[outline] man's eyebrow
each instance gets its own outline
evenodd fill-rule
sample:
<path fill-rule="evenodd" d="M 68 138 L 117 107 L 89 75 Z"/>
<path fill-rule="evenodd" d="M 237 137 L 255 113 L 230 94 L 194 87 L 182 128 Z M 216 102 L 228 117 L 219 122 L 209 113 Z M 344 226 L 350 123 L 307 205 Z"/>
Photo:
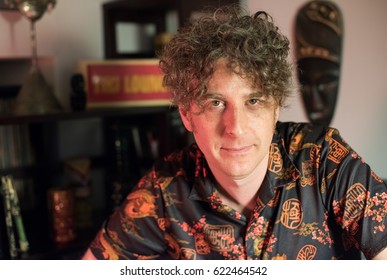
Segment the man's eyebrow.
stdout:
<path fill-rule="evenodd" d="M 261 91 L 256 91 L 254 92 L 253 92 L 247 95 L 249 97 L 254 98 L 258 98 L 265 97 L 264 93 Z"/>
<path fill-rule="evenodd" d="M 202 96 L 202 99 L 224 99 L 224 96 L 220 94 L 208 92 Z M 265 95 L 260 91 L 254 91 L 254 92 L 244 95 L 249 98 L 258 98 L 265 97 Z"/>
<path fill-rule="evenodd" d="M 224 97 L 220 94 L 208 92 L 206 93 L 202 96 L 202 99 L 206 100 L 209 99 L 224 99 Z"/>

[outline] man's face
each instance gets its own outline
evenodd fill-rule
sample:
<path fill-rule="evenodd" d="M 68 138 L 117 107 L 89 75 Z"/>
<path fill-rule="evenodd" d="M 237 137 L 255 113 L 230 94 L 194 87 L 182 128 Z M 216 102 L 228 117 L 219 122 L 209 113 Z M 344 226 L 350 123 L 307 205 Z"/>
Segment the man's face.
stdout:
<path fill-rule="evenodd" d="M 279 109 L 272 99 L 264 98 L 258 88 L 253 88 L 248 81 L 228 69 L 221 60 L 217 65 L 216 70 L 207 85 L 207 93 L 203 100 L 204 111 L 194 102 L 188 111 L 180 110 L 185 127 L 192 132 L 199 147 L 205 156 L 212 172 L 235 179 L 243 179 L 253 172 L 257 168 L 262 167 L 266 169 L 270 146 L 274 131 L 275 124 L 278 118 Z"/>
<path fill-rule="evenodd" d="M 299 63 L 299 71 L 298 75 L 301 86 L 301 90 L 305 109 L 311 123 L 320 124 L 327 126 L 329 125 L 333 117 L 338 93 L 340 68 L 338 64 L 323 59 L 315 58 L 310 58 L 306 59 L 302 59 Z"/>

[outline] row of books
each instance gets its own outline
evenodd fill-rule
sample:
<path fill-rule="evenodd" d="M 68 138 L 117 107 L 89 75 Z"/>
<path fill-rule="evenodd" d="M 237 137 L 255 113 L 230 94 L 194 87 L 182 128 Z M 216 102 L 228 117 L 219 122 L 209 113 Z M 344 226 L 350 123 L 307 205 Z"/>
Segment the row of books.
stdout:
<path fill-rule="evenodd" d="M 152 130 L 152 128 L 146 127 L 142 127 L 134 125 L 129 125 L 124 124 L 120 125 L 113 125 L 112 127 L 114 138 L 115 151 L 117 168 L 119 170 L 127 170 L 131 161 L 136 166 L 135 162 L 139 162 L 146 160 L 155 160 L 158 156 L 158 139 L 154 136 L 155 134 Z"/>
<path fill-rule="evenodd" d="M 171 111 L 165 119 L 161 121 L 160 116 L 151 116 L 143 119 L 139 118 L 133 122 L 127 122 L 121 119 L 115 122 L 110 123 L 108 133 L 111 137 L 109 154 L 113 156 L 112 161 L 110 165 L 111 169 L 109 181 L 110 189 L 110 198 L 113 208 L 119 205 L 122 200 L 143 175 L 150 169 L 156 160 L 171 152 L 186 146 L 193 141 L 189 136 L 184 127 L 180 118 L 178 111 Z"/>
<path fill-rule="evenodd" d="M 122 123 L 119 122 L 111 124 L 110 131 L 112 137 L 111 142 L 111 153 L 113 156 L 112 168 L 110 182 L 111 187 L 110 194 L 111 209 L 117 207 L 136 182 L 152 164 L 153 160 L 159 156 L 158 145 L 159 147 L 159 139 L 156 138 L 152 127 L 139 125 Z"/>
<path fill-rule="evenodd" d="M 11 114 L 12 113 L 12 109 L 14 105 L 15 102 L 13 98 L 0 98 L 0 115 L 7 116 Z"/>
<path fill-rule="evenodd" d="M 34 164 L 34 156 L 32 146 L 30 140 L 29 129 L 28 125 L 4 125 L 0 127 L 0 169 L 4 169 L 28 166 Z"/>

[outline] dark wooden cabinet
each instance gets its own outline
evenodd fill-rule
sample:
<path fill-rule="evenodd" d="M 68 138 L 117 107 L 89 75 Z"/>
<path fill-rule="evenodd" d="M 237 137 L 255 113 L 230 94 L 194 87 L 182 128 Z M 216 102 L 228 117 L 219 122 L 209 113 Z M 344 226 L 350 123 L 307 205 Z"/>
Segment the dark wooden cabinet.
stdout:
<path fill-rule="evenodd" d="M 167 106 L 160 107 L 140 107 L 109 109 L 36 116 L 20 117 L 0 117 L 0 128 L 24 126 L 28 130 L 30 149 L 34 157 L 33 161 L 26 165 L 13 166 L 0 168 L 0 176 L 12 175 L 15 181 L 21 183 L 23 189 L 20 195 L 20 207 L 27 237 L 30 243 L 30 249 L 27 254 L 19 255 L 18 258 L 37 259 L 76 259 L 80 258 L 85 249 L 100 227 L 103 220 L 124 197 L 131 188 L 150 167 L 156 159 L 172 151 L 180 148 L 190 142 L 190 138 L 184 129 L 177 111 Z M 81 230 L 76 230 L 76 237 L 73 241 L 65 243 L 54 242 L 52 235 L 52 227 L 50 209 L 48 205 L 48 191 L 54 187 L 63 187 L 67 189 L 65 177 L 65 160 L 76 157 L 88 157 L 91 162 L 91 177 L 92 193 L 90 202 L 93 209 L 93 221 L 92 226 Z M 1 235 L 3 246 L 3 254 L 1 258 L 7 259 L 6 246 L 5 226 L 3 216 L 1 216 Z M 97 147 L 87 152 L 94 143 Z M 121 140 L 121 147 L 117 144 Z"/>

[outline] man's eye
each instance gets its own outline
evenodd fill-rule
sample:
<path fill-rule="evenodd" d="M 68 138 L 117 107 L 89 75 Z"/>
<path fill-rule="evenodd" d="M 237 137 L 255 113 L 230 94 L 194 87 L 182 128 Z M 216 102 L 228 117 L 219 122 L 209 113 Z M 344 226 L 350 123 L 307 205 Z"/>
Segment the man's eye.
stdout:
<path fill-rule="evenodd" d="M 252 98 L 254 99 L 250 99 L 249 102 L 248 100 L 249 104 L 254 105 L 259 103 L 260 101 L 260 100 L 256 98 Z"/>
<path fill-rule="evenodd" d="M 218 107 L 223 103 L 221 101 L 217 100 L 212 100 L 211 103 L 212 106 L 214 107 Z"/>

